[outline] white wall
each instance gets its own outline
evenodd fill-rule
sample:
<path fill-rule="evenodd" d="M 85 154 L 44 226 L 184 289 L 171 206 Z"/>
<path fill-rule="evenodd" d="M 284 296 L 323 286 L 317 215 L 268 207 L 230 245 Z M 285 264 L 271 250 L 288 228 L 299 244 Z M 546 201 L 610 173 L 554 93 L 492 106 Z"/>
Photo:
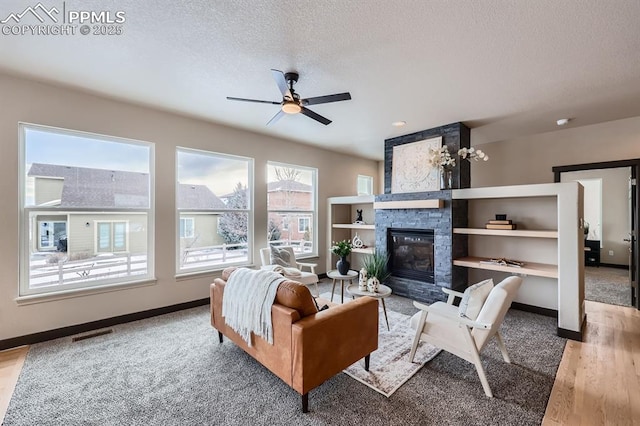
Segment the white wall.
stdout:
<path fill-rule="evenodd" d="M 208 297 L 210 284 L 215 274 L 177 280 L 175 276 L 175 146 L 180 146 L 251 157 L 255 159 L 255 227 L 256 249 L 266 245 L 266 161 L 271 160 L 318 168 L 319 194 L 319 227 L 317 231 L 320 257 L 318 261 L 320 272 L 324 272 L 326 245 L 326 198 L 332 196 L 355 195 L 357 174 L 378 176 L 378 162 L 354 157 L 208 122 L 100 97 L 77 91 L 0 74 L 0 149 L 3 165 L 0 169 L 0 221 L 3 225 L 3 238 L 0 247 L 0 340 Z M 156 231 L 155 246 L 157 283 L 153 285 L 26 305 L 17 304 L 19 259 L 18 210 L 18 121 L 148 141 L 156 145 Z M 259 263 L 257 250 L 253 258 Z M 374 180 L 374 188 L 380 184 Z"/>
<path fill-rule="evenodd" d="M 487 163 L 471 163 L 471 185 L 476 187 L 553 182 L 552 167 L 557 166 L 640 158 L 640 116 L 593 125 L 566 129 L 479 145 L 474 145 L 474 132 L 471 130 L 471 144 L 483 150 L 491 157 Z"/>

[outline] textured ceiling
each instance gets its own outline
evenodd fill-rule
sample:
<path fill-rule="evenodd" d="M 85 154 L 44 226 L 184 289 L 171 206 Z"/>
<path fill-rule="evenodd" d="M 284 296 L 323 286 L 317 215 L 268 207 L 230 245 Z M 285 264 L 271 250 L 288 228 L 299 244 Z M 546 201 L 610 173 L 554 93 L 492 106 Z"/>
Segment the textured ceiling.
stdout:
<path fill-rule="evenodd" d="M 0 35 L 0 69 L 10 73 L 24 75 L 256 131 L 375 159 L 382 159 L 384 139 L 461 120 L 472 128 L 472 140 L 476 144 L 554 130 L 557 118 L 573 117 L 568 126 L 579 126 L 640 115 L 640 0 L 570 0 L 346 1 L 308 0 L 136 1 L 67 1 L 66 9 L 125 11 L 126 17 L 122 35 L 25 36 Z M 269 71 L 273 68 L 301 73 L 296 89 L 304 98 L 349 91 L 353 100 L 309 107 L 334 122 L 326 127 L 302 115 L 286 116 L 270 128 L 264 125 L 277 112 L 278 106 L 227 101 L 226 95 L 279 101 L 281 97 Z M 27 0 L 3 0 L 0 6 L 0 19 L 25 9 Z M 43 5 L 62 7 L 62 1 L 43 1 Z M 393 128 L 392 121 L 406 120 L 406 127 Z"/>

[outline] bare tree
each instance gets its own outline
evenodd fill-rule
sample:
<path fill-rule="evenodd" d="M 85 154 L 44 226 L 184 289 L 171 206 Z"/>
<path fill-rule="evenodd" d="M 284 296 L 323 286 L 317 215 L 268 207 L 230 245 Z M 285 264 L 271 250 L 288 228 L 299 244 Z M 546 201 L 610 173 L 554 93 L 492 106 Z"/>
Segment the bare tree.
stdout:
<path fill-rule="evenodd" d="M 276 177 L 278 181 L 299 181 L 301 173 L 300 169 L 285 167 L 276 167 L 275 170 Z"/>

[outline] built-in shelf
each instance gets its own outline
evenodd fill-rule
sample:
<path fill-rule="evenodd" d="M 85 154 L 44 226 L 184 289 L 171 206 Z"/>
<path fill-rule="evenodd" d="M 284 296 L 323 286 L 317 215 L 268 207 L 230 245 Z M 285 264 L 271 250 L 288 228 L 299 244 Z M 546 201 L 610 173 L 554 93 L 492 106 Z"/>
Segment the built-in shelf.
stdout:
<path fill-rule="evenodd" d="M 551 278 L 558 278 L 558 269 L 557 265 L 527 262 L 521 267 L 505 266 L 487 263 L 481 263 L 479 262 L 489 260 L 488 258 L 476 257 L 466 257 L 462 258 L 456 259 L 453 262 L 454 265 L 463 267 L 488 270 L 504 272 L 515 274 L 521 274 Z"/>
<path fill-rule="evenodd" d="M 354 253 L 369 254 L 373 254 L 374 250 L 374 248 L 372 247 L 368 247 L 366 248 L 353 248 L 352 251 Z"/>
<path fill-rule="evenodd" d="M 425 200 L 417 200 L 395 201 L 381 201 L 373 203 L 373 208 L 376 209 L 431 209 L 429 208 L 438 209 L 444 207 L 444 200 L 438 199 L 427 199 Z"/>
<path fill-rule="evenodd" d="M 332 224 L 333 228 L 352 229 L 358 229 L 375 230 L 375 225 L 373 224 Z"/>
<path fill-rule="evenodd" d="M 554 230 L 502 230 L 478 228 L 454 228 L 453 231 L 454 234 L 482 235 L 503 236 L 538 238 L 543 238 L 558 239 L 558 232 Z"/>
<path fill-rule="evenodd" d="M 367 255 L 374 253 L 375 239 L 375 213 L 372 206 L 376 198 L 372 195 L 365 196 L 352 196 L 332 197 L 328 198 L 328 211 L 327 244 L 330 248 L 335 241 L 348 240 L 352 242 L 357 235 L 367 247 L 352 248 L 352 255 L 350 259 L 352 270 L 360 270 Z M 336 255 L 330 254 L 326 259 L 326 271 L 335 269 Z M 356 220 L 364 220 L 364 224 L 352 222 Z"/>

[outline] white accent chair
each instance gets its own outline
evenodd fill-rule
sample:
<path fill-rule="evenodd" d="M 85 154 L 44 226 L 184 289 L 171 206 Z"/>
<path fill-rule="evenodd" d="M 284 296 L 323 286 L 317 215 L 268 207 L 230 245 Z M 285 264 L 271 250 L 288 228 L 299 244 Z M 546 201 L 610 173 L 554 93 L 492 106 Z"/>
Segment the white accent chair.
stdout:
<path fill-rule="evenodd" d="M 318 264 L 312 263 L 297 262 L 293 248 L 290 246 L 280 246 L 277 248 L 287 250 L 290 254 L 289 268 L 290 267 L 300 270 L 301 276 L 288 276 L 285 274 L 284 276 L 291 280 L 299 282 L 307 287 L 314 283 L 316 290 L 316 295 L 319 296 L 319 289 L 318 284 L 319 280 L 318 276 L 315 272 L 315 268 Z M 261 248 L 260 251 L 261 262 L 263 268 L 272 266 L 271 259 L 271 251 L 270 246 L 266 248 Z M 303 268 L 309 268 L 309 272 L 303 270 Z"/>
<path fill-rule="evenodd" d="M 479 354 L 483 350 L 490 339 L 495 336 L 505 362 L 511 362 L 499 330 L 505 315 L 516 295 L 523 279 L 514 275 L 503 280 L 491 290 L 476 319 L 472 320 L 460 315 L 458 307 L 453 305 L 454 297 L 464 297 L 462 293 L 443 288 L 443 291 L 449 295 L 447 303 L 437 302 L 428 306 L 414 301 L 414 305 L 421 310 L 411 318 L 411 326 L 416 329 L 416 333 L 410 354 L 410 361 L 413 361 L 419 342 L 425 341 L 445 350 L 473 364 L 476 369 L 485 393 L 489 397 L 493 396 L 484 371 Z"/>

